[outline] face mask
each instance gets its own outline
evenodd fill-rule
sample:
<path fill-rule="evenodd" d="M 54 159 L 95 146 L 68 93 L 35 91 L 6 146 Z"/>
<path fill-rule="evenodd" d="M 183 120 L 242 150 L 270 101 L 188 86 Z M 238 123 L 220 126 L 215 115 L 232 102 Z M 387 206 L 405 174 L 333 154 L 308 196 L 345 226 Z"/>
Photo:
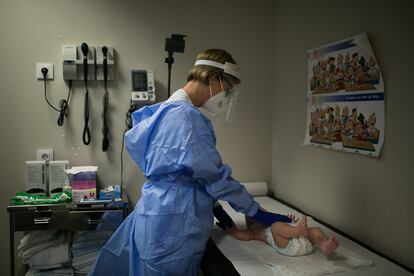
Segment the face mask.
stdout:
<path fill-rule="evenodd" d="M 228 104 L 228 97 L 227 97 L 222 85 L 221 78 L 219 78 L 222 91 L 217 94 L 214 96 L 212 95 L 211 84 L 210 85 L 210 98 L 203 106 L 204 109 L 212 116 L 217 116 L 221 114 L 226 111 Z"/>

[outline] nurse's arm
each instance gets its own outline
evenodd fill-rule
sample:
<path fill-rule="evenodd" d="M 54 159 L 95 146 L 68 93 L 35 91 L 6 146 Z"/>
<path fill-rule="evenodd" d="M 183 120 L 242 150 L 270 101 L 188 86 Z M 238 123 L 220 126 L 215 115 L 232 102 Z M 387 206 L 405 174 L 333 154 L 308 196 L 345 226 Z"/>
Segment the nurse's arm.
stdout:
<path fill-rule="evenodd" d="M 182 161 L 182 165 L 186 167 L 187 171 L 191 172 L 193 178 L 202 185 L 204 185 L 206 192 L 211 195 L 214 199 L 226 201 L 231 205 L 234 210 L 241 212 L 249 216 L 255 215 L 260 206 L 247 191 L 241 183 L 231 177 L 232 172 L 230 166 L 223 164 L 220 156 L 215 147 L 214 141 L 210 135 L 203 135 L 196 140 L 191 146 Z"/>

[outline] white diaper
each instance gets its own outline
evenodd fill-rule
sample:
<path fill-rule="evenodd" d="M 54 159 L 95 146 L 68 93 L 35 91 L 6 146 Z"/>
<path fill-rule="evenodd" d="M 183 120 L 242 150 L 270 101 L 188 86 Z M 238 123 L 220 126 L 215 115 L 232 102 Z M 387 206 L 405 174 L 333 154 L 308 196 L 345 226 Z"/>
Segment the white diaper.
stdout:
<path fill-rule="evenodd" d="M 265 229 L 265 235 L 267 243 L 274 249 L 281 254 L 289 256 L 299 256 L 306 255 L 312 253 L 313 249 L 313 247 L 310 241 L 306 238 L 302 237 L 294 238 L 290 239 L 287 246 L 284 248 L 278 248 L 274 241 L 271 229 L 271 227 L 269 227 Z"/>

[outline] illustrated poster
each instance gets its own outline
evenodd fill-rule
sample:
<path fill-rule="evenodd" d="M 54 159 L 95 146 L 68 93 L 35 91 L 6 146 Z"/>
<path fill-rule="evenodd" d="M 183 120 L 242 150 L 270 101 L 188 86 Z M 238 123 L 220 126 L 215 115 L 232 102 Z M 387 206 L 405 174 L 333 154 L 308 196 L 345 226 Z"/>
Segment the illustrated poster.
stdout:
<path fill-rule="evenodd" d="M 385 98 L 384 84 L 381 71 L 367 35 L 363 33 L 348 39 L 313 49 L 308 50 L 308 80 L 307 103 L 307 124 L 304 145 L 316 145 L 324 148 L 356 153 L 378 157 L 384 142 L 385 122 L 384 102 Z"/>

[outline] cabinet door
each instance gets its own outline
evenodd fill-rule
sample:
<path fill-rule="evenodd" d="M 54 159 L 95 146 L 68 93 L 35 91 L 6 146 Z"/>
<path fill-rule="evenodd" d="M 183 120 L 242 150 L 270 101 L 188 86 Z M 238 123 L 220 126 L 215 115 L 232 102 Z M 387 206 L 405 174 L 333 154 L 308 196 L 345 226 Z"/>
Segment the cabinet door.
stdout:
<path fill-rule="evenodd" d="M 35 211 L 29 211 L 15 212 L 15 231 L 45 230 L 52 229 L 68 229 L 68 211 L 64 210 L 37 210 Z"/>
<path fill-rule="evenodd" d="M 93 211 L 69 211 L 69 219 L 70 229 L 75 231 L 80 230 L 97 230 L 113 231 L 117 229 L 122 222 L 124 218 L 124 210 L 97 210 Z"/>

